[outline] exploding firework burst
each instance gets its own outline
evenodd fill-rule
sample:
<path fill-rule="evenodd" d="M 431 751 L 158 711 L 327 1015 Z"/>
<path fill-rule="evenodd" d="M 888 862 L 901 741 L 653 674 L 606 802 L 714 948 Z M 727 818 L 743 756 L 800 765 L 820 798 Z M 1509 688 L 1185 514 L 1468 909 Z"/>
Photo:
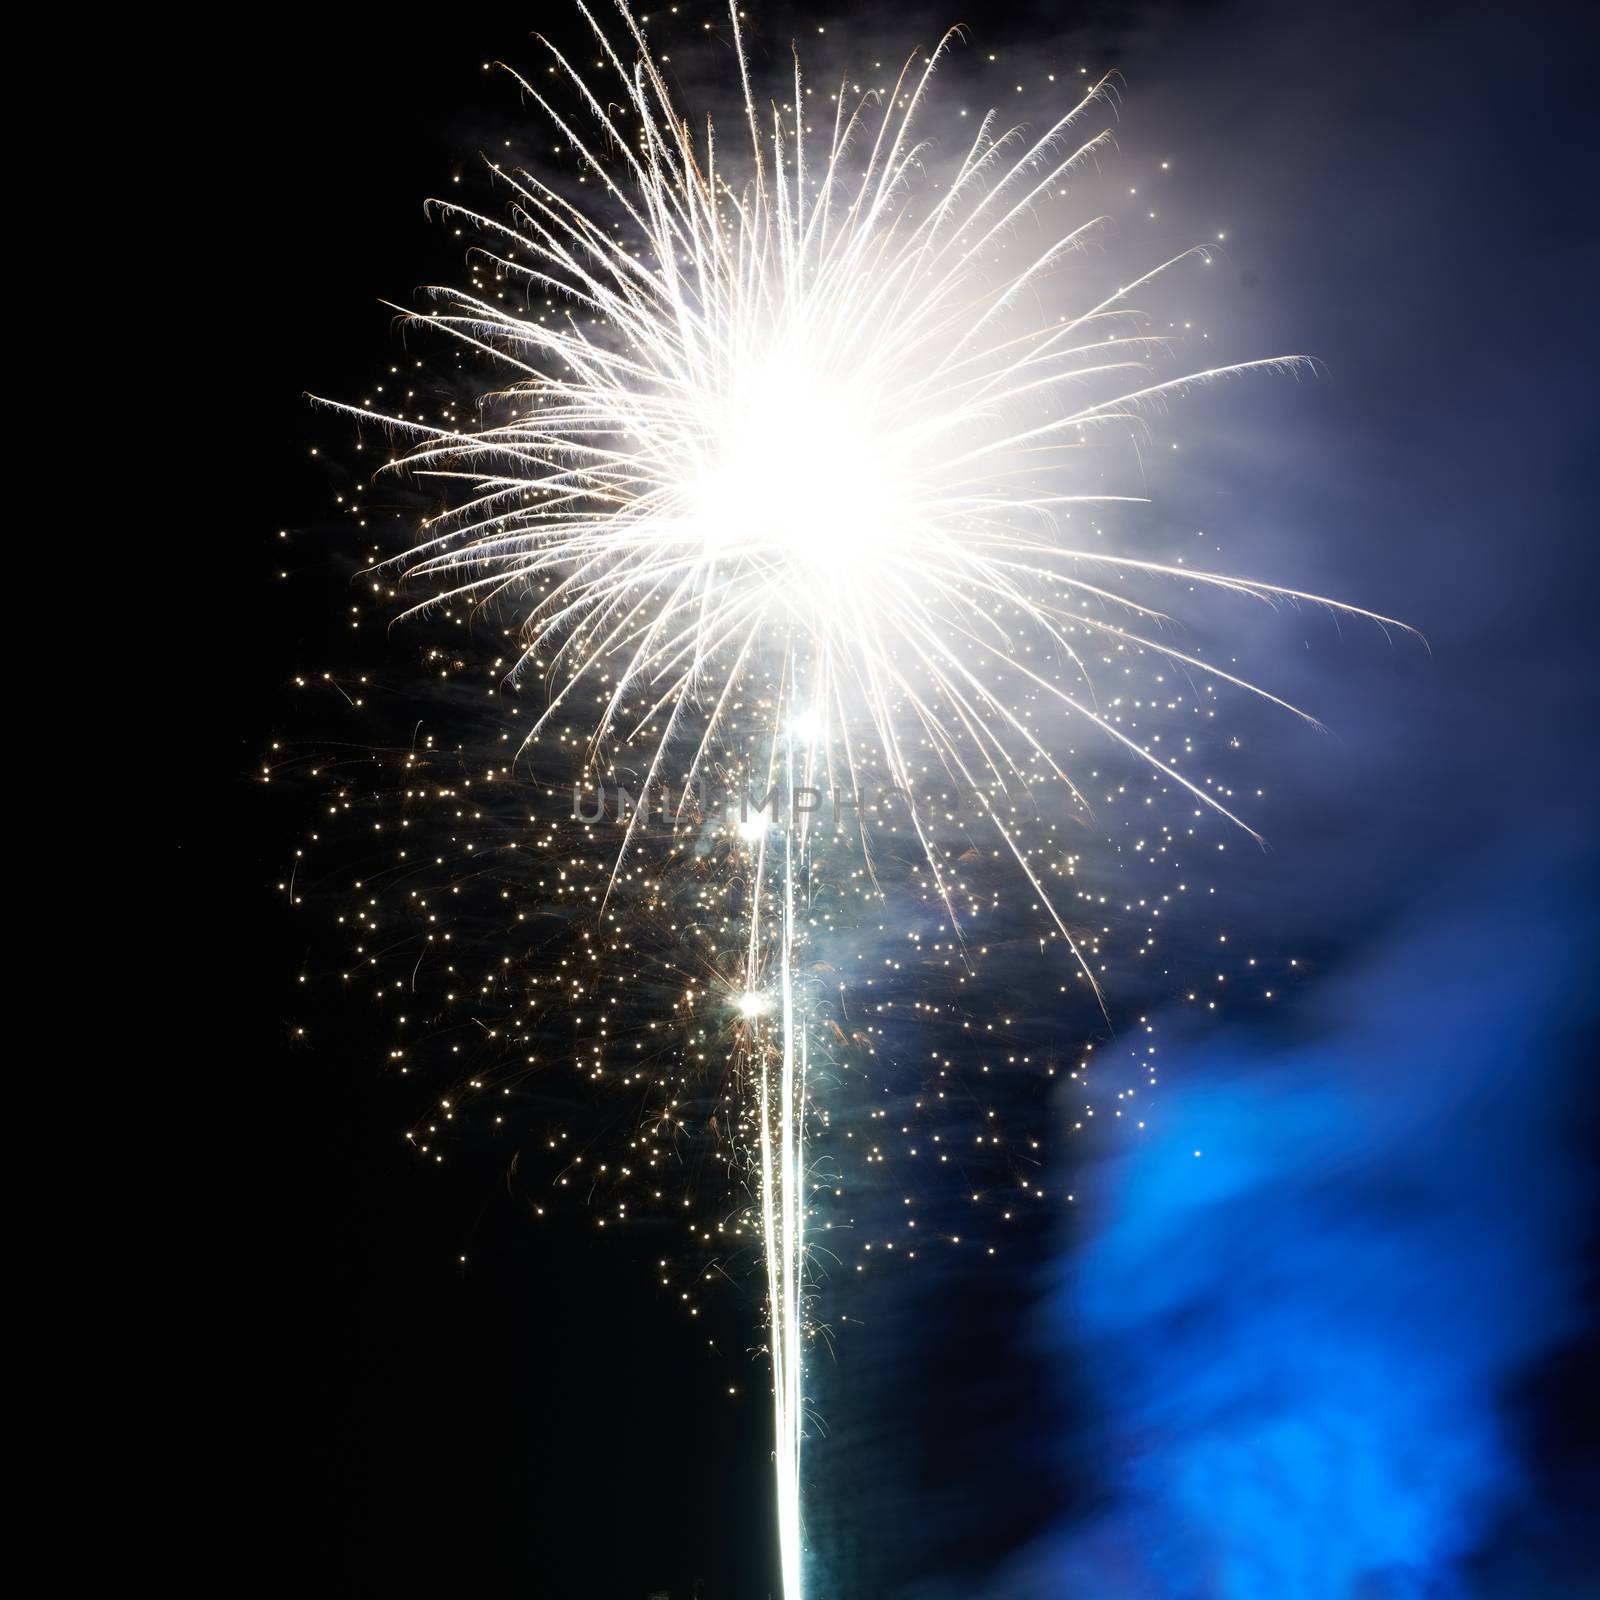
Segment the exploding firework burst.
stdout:
<path fill-rule="evenodd" d="M 512 617 L 514 689 L 535 685 L 541 699 L 519 742 L 580 755 L 588 780 L 615 779 L 621 759 L 636 800 L 610 835 L 585 829 L 587 862 L 605 856 L 578 904 L 553 833 L 544 842 L 552 896 L 644 935 L 657 925 L 677 944 L 660 984 L 662 1016 L 693 1045 L 708 1027 L 727 1037 L 729 1069 L 707 1096 L 755 1196 L 746 1227 L 765 1265 L 784 1593 L 799 1600 L 803 1355 L 808 1332 L 808 1222 L 816 1183 L 806 1139 L 817 1114 L 815 1056 L 840 1069 L 828 1038 L 847 1039 L 806 970 L 814 967 L 823 879 L 848 883 L 863 902 L 886 896 L 873 819 L 891 811 L 861 797 L 872 786 L 907 803 L 892 809 L 915 848 L 916 893 L 938 904 L 959 961 L 963 930 L 981 912 L 961 845 L 979 826 L 1009 860 L 1097 999 L 1094 932 L 1074 923 L 1061 851 L 1030 846 L 1017 804 L 1041 816 L 1041 789 L 1089 810 L 1060 729 L 1078 727 L 1231 824 L 1243 825 L 1214 789 L 1135 737 L 1096 695 L 1095 660 L 1128 654 L 1284 703 L 1178 644 L 1158 599 L 1164 583 L 1265 599 L 1328 600 L 1108 548 L 1096 523 L 1108 501 L 1089 464 L 1106 435 L 1143 429 L 1150 412 L 1191 388 L 1248 371 L 1291 371 L 1300 358 L 1273 358 L 1159 378 L 1162 342 L 1133 307 L 1158 274 L 1205 253 L 1187 251 L 1070 310 L 1064 279 L 1100 224 L 1052 227 L 1049 210 L 1106 144 L 1089 126 L 1109 87 L 1100 83 L 1038 135 L 1002 126 L 991 113 L 939 175 L 920 126 L 948 39 L 881 92 L 840 87 L 823 118 L 797 61 L 783 96 L 768 104 L 753 89 L 736 7 L 729 15 L 743 95 L 734 153 L 681 112 L 639 23 L 623 4 L 611 31 L 581 5 L 608 80 L 594 84 L 554 45 L 548 77 L 563 93 L 517 79 L 577 161 L 576 183 L 494 165 L 507 204 L 502 214 L 440 208 L 476 236 L 475 286 L 432 289 L 427 310 L 406 316 L 449 337 L 487 377 L 471 424 L 345 406 L 403 442 L 390 467 L 443 494 L 418 543 L 387 565 L 425 593 L 412 609 Z M 706 782 L 764 795 L 727 824 L 706 818 Z M 668 845 L 649 835 L 657 795 L 672 822 Z M 693 954 L 714 902 L 717 937 Z M 682 1128 L 681 1097 L 660 1122 Z"/>

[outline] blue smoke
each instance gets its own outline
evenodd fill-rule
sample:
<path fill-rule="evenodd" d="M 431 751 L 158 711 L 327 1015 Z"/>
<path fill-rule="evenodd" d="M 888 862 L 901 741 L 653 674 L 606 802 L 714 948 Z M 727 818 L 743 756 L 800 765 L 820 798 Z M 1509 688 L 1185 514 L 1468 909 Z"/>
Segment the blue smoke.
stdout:
<path fill-rule="evenodd" d="M 1143 1144 L 1107 1158 L 1083 1185 L 1096 1209 L 1050 1300 L 1049 1341 L 1095 1418 L 1089 1437 L 1072 1437 L 1070 1471 L 1099 1476 L 1099 1507 L 1034 1547 L 994 1591 L 1010 1600 L 1049 1595 L 1098 1600 L 1428 1600 L 1488 1593 L 1470 1558 L 1537 1496 L 1508 1397 L 1532 1363 L 1578 1331 L 1586 1314 L 1582 1262 L 1593 1200 L 1580 1149 L 1584 1033 L 1596 1015 L 1582 945 L 1589 914 L 1574 873 L 1542 863 L 1544 882 L 1564 882 L 1560 898 L 1519 885 L 1485 885 L 1373 956 L 1361 972 L 1324 990 L 1293 1039 L 1269 1047 L 1257 1036 L 1221 1040 L 1170 1064 Z M 1504 1591 L 1530 1597 L 1591 1592 L 1551 1577 Z"/>

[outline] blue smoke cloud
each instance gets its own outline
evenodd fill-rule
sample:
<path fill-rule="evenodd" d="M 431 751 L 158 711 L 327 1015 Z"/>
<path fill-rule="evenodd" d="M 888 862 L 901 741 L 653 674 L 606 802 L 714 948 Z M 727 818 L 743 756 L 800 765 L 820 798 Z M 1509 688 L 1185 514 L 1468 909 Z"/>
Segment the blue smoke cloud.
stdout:
<path fill-rule="evenodd" d="M 1096 1416 L 1091 1431 L 1071 1437 L 1071 1472 L 1100 1476 L 1100 1507 L 1035 1545 L 994 1588 L 1008 1600 L 1067 1595 L 1083 1600 L 1435 1600 L 1490 1592 L 1471 1558 L 1536 1495 L 1508 1397 L 1530 1365 L 1580 1328 L 1584 1316 L 1582 1260 L 1593 1200 L 1579 1145 L 1582 1041 L 1594 1015 L 1582 950 L 1581 874 L 1545 863 L 1517 884 L 1483 885 L 1368 958 L 1362 971 L 1323 990 L 1292 1039 L 1271 1046 L 1252 1036 L 1212 1042 L 1170 1066 L 1144 1143 L 1106 1158 L 1083 1187 L 1096 1208 L 1049 1301 L 1050 1345 Z M 1493 1592 L 1541 1597 L 1589 1592 L 1549 1573 Z M 1560 896 L 1527 885 L 1562 883 Z"/>

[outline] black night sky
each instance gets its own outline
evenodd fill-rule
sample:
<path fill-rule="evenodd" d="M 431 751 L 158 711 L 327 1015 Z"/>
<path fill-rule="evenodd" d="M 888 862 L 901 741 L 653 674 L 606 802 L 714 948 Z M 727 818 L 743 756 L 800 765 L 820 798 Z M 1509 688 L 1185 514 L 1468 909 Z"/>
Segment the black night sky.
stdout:
<path fill-rule="evenodd" d="M 1600 1591 L 1593 1370 L 1600 1316 L 1595 1264 L 1595 846 L 1593 49 L 1565 7 L 1112 3 L 942 11 L 756 10 L 761 50 L 827 25 L 897 50 L 965 22 L 968 82 L 1080 63 L 1122 73 L 1119 163 L 1181 156 L 1171 227 L 1230 234 L 1203 305 L 1250 353 L 1309 352 L 1314 378 L 1228 389 L 1184 411 L 1182 462 L 1149 468 L 1157 510 L 1224 530 L 1230 565 L 1410 621 L 1428 648 L 1295 610 L 1249 618 L 1255 672 L 1329 731 L 1248 713 L 1268 851 L 1238 851 L 1224 882 L 1233 937 L 1304 964 L 1281 1009 L 1165 1028 L 1165 1088 L 1151 1142 L 1061 1140 L 1049 1159 L 1084 1202 L 1068 1225 L 1033 1230 L 999 1271 L 953 1264 L 860 1293 L 861 1321 L 826 1377 L 825 1600 L 1577 1600 Z M 596 1239 L 573 1217 L 536 1225 L 491 1155 L 426 1171 L 402 1144 L 420 1089 L 389 1074 L 364 1009 L 295 992 L 321 935 L 277 897 L 305 801 L 252 783 L 269 741 L 304 736 L 292 675 L 358 656 L 339 611 L 349 525 L 327 512 L 338 469 L 307 451 L 343 437 L 303 396 L 361 393 L 396 341 L 386 309 L 458 259 L 420 203 L 525 120 L 513 94 L 481 68 L 571 24 L 553 4 L 277 10 L 217 28 L 152 22 L 104 129 L 108 164 L 146 166 L 115 226 L 138 242 L 137 284 L 91 266 L 97 304 L 118 303 L 155 389 L 138 454 L 110 507 L 139 523 L 139 602 L 85 626 L 138 636 L 90 669 L 119 737 L 114 776 L 81 749 L 68 762 L 93 791 L 95 912 L 62 932 L 70 1048 L 29 1071 L 45 1092 L 28 1134 L 26 1227 L 44 1247 L 22 1297 L 32 1338 L 27 1459 L 55 1593 L 101 1593 L 122 1582 L 211 1595 L 300 1592 L 759 1600 L 776 1592 L 767 1408 L 748 1295 L 729 1290 L 688 1324 L 655 1282 L 651 1236 Z M 1203 1184 L 1172 1157 L 1204 1142 L 1214 1165 Z M 277 530 L 294 529 L 287 590 Z"/>

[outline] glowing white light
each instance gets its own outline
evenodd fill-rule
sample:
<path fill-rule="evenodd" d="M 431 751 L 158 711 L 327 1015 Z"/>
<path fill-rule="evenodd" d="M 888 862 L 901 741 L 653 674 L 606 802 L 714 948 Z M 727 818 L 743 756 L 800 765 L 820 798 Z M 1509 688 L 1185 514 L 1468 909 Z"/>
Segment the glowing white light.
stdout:
<path fill-rule="evenodd" d="M 765 1014 L 768 1008 L 767 998 L 758 992 L 750 991 L 740 996 L 737 1007 L 746 1018 L 754 1018 Z"/>
<path fill-rule="evenodd" d="M 915 531 L 905 514 L 907 485 L 896 467 L 895 431 L 874 414 L 869 399 L 838 376 L 819 371 L 813 362 L 780 347 L 767 353 L 752 370 L 732 372 L 727 396 L 711 409 L 698 463 L 681 490 L 687 530 L 704 542 L 709 560 L 726 563 L 743 556 L 786 570 L 791 578 L 812 587 L 857 581 L 861 567 Z"/>
<path fill-rule="evenodd" d="M 801 745 L 810 745 L 822 738 L 826 731 L 826 718 L 818 709 L 813 708 L 798 712 L 791 716 L 787 724 L 790 737 Z"/>

